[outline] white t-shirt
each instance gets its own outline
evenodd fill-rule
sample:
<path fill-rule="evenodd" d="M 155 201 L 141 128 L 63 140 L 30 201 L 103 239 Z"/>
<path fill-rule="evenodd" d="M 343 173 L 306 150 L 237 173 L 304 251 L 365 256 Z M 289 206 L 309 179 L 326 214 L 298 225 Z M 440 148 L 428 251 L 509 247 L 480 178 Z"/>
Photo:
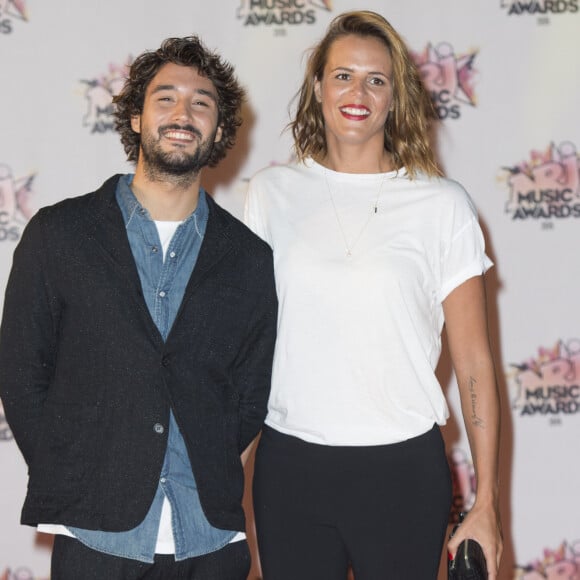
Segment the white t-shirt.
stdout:
<path fill-rule="evenodd" d="M 436 423 L 444 424 L 449 414 L 447 404 L 434 372 L 441 352 L 441 333 L 444 321 L 442 302 L 452 290 L 471 277 L 482 274 L 492 264 L 484 250 L 484 240 L 471 199 L 458 183 L 442 178 L 419 177 L 411 181 L 404 170 L 382 174 L 347 174 L 330 171 L 309 159 L 303 164 L 271 167 L 261 171 L 250 181 L 245 210 L 246 224 L 272 246 L 279 303 L 278 333 L 266 424 L 279 431 L 315 443 L 331 445 L 374 445 L 398 442 L 426 432 Z"/>

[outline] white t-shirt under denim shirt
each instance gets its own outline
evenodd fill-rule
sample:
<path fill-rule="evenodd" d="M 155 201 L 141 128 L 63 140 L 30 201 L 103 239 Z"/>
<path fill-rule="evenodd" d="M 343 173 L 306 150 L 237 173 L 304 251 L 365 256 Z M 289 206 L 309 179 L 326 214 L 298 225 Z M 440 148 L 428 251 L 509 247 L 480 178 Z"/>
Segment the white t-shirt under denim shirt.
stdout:
<path fill-rule="evenodd" d="M 412 181 L 404 169 L 383 174 L 348 174 L 331 171 L 309 159 L 302 163 L 267 168 L 251 178 L 244 212 L 246 224 L 273 248 L 279 307 L 278 334 L 274 360 L 272 386 L 266 424 L 279 431 L 317 444 L 363 446 L 400 442 L 428 431 L 434 423 L 444 424 L 450 412 L 434 372 L 441 352 L 441 333 L 444 322 L 442 302 L 451 291 L 466 280 L 483 273 L 493 264 L 485 254 L 484 241 L 474 205 L 462 186 L 448 179 L 419 176 Z"/>

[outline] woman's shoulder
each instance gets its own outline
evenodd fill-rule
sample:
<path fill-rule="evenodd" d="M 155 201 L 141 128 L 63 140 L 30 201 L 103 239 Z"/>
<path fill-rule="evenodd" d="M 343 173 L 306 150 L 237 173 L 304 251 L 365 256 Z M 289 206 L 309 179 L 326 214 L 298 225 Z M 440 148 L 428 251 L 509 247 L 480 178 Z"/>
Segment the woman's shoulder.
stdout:
<path fill-rule="evenodd" d="M 274 189 L 279 189 L 286 191 L 300 185 L 305 180 L 307 180 L 311 170 L 306 164 L 299 162 L 292 162 L 285 164 L 276 164 L 263 168 L 256 172 L 250 180 L 249 186 L 250 192 L 267 188 L 270 192 Z"/>
<path fill-rule="evenodd" d="M 414 181 L 417 186 L 425 191 L 430 199 L 438 204 L 453 205 L 466 205 L 472 207 L 473 203 L 471 197 L 464 186 L 460 182 L 445 176 L 428 176 L 424 174 L 418 174 Z"/>

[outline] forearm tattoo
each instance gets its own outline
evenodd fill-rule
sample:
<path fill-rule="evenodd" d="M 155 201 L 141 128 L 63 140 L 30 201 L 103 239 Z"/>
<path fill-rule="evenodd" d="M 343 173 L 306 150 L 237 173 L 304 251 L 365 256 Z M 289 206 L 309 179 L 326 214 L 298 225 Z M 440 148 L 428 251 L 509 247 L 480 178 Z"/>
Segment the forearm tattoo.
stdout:
<path fill-rule="evenodd" d="M 469 388 L 471 408 L 471 412 L 470 419 L 473 425 L 477 427 L 484 428 L 485 426 L 483 419 L 480 418 L 477 413 L 477 404 L 478 400 L 475 386 L 477 381 L 473 377 L 469 376 Z"/>

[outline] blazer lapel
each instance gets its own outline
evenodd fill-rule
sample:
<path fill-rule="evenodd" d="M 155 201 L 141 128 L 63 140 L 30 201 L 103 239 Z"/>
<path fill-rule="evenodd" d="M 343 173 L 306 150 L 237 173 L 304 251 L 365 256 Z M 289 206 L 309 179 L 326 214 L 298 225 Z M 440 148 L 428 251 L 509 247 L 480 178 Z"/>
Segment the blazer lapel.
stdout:
<path fill-rule="evenodd" d="M 223 213 L 223 211 L 208 194 L 206 198 L 208 202 L 209 210 L 208 223 L 197 261 L 185 291 L 180 310 L 191 297 L 194 293 L 196 289 L 203 281 L 221 261 L 224 257 L 234 250 L 234 245 L 229 235 L 229 224 Z"/>
<path fill-rule="evenodd" d="M 94 200 L 92 218 L 92 236 L 97 245 L 105 254 L 107 258 L 128 284 L 140 290 L 140 283 L 137 270 L 128 239 L 121 212 L 115 197 L 116 188 L 119 176 L 115 176 L 106 182 L 96 193 Z"/>
<path fill-rule="evenodd" d="M 146 317 L 153 333 L 161 340 L 161 335 L 152 319 L 144 299 L 139 276 L 126 231 L 121 212 L 115 197 L 117 183 L 120 176 L 116 175 L 105 182 L 95 195 L 93 205 L 92 220 L 89 236 L 93 238 L 96 246 L 103 254 L 117 272 L 121 281 L 126 287 L 131 297 L 139 309 Z"/>

